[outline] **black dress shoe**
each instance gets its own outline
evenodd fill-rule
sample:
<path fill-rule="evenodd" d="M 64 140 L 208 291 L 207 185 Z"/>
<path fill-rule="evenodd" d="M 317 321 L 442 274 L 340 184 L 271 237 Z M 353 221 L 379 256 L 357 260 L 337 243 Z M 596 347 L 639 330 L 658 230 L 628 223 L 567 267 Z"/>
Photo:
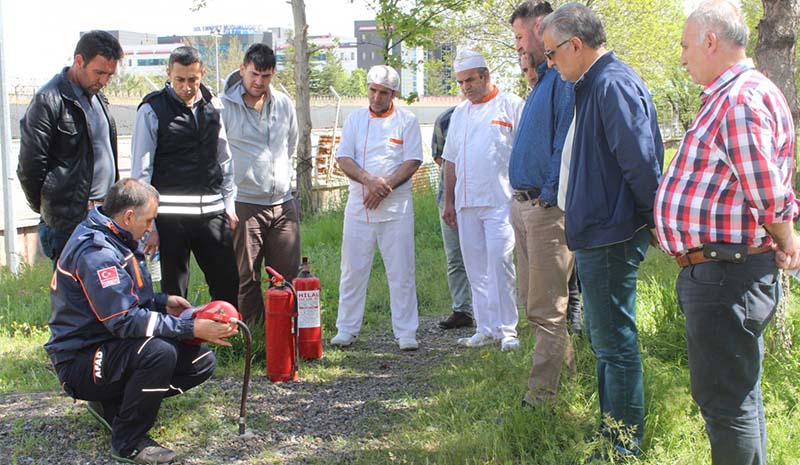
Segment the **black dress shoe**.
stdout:
<path fill-rule="evenodd" d="M 473 318 L 467 314 L 462 312 L 454 312 L 445 320 L 439 322 L 439 327 L 442 329 L 451 329 L 463 327 L 473 326 L 474 324 Z"/>

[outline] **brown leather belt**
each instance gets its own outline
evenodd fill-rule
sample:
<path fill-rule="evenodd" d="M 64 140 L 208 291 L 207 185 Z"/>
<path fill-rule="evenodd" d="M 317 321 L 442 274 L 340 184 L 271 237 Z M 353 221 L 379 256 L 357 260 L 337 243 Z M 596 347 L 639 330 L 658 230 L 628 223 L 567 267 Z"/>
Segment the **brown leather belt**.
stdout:
<path fill-rule="evenodd" d="M 690 265 L 695 265 L 708 262 L 718 261 L 717 259 L 710 257 L 706 257 L 702 247 L 693 249 L 686 253 L 675 257 L 677 262 L 680 267 L 686 267 Z M 755 255 L 768 252 L 772 250 L 771 244 L 758 247 L 748 247 L 747 252 L 748 255 Z"/>
<path fill-rule="evenodd" d="M 103 199 L 98 199 L 96 200 L 89 200 L 87 204 L 87 210 L 91 210 L 96 206 L 101 206 L 103 203 Z"/>

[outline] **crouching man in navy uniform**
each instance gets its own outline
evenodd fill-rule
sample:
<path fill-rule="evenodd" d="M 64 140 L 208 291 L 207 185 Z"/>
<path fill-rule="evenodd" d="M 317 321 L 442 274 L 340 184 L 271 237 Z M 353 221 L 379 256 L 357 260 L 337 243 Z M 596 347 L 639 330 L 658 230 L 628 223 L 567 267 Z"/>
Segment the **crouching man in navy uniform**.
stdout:
<path fill-rule="evenodd" d="M 130 463 L 171 463 L 176 453 L 152 440 L 147 434 L 154 423 L 163 398 L 181 393 L 204 382 L 215 370 L 215 357 L 208 348 L 181 342 L 195 337 L 222 345 L 229 345 L 224 339 L 238 332 L 230 325 L 207 320 L 182 319 L 178 316 L 191 305 L 181 296 L 154 293 L 139 240 L 151 229 L 158 210 L 159 194 L 152 186 L 125 178 L 112 186 L 102 207 L 95 207 L 78 226 L 68 241 L 57 264 L 51 283 L 52 316 L 50 321 L 51 337 L 45 348 L 54 365 L 63 389 L 72 397 L 89 401 L 89 410 L 111 433 L 112 457 Z"/>

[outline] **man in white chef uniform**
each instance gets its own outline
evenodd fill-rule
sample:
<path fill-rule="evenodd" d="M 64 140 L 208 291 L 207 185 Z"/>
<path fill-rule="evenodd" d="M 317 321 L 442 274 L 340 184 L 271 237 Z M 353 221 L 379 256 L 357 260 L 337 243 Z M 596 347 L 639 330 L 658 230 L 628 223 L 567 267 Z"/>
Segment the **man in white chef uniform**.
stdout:
<path fill-rule="evenodd" d="M 509 183 L 508 172 L 511 149 L 523 104 L 519 97 L 501 91 L 492 83 L 486 61 L 479 53 L 469 50 L 461 50 L 454 62 L 454 69 L 459 87 L 466 98 L 453 113 L 443 155 L 445 162 L 445 204 L 442 216 L 447 225 L 458 226 L 464 264 L 471 287 L 476 332 L 472 337 L 458 339 L 459 346 L 480 347 L 499 340 L 503 351 L 519 348 L 516 329 L 518 317 L 515 301 L 515 271 L 513 263 L 514 235 L 510 220 L 510 205 L 513 191 Z"/>
<path fill-rule="evenodd" d="M 420 128 L 416 117 L 408 111 L 393 105 L 393 99 L 398 93 L 400 82 L 398 73 L 389 66 L 380 65 L 370 68 L 367 77 L 369 107 L 357 110 L 349 116 L 343 128 L 341 140 L 336 156 L 339 166 L 350 179 L 349 194 L 345 210 L 341 257 L 341 272 L 337 326 L 338 334 L 330 340 L 332 345 L 347 346 L 353 343 L 360 331 L 363 319 L 367 287 L 376 245 L 379 249 L 384 262 L 390 294 L 390 304 L 393 332 L 401 350 L 416 350 L 418 346 L 416 335 L 418 324 L 418 313 L 415 278 L 414 223 L 411 183 L 407 182 L 419 167 L 423 158 Z"/>

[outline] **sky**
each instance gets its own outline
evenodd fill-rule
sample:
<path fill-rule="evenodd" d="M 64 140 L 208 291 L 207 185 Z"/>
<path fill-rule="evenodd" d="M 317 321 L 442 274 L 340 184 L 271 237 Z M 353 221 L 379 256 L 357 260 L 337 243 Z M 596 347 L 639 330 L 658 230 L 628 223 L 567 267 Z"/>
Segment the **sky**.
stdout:
<path fill-rule="evenodd" d="M 16 80 L 46 81 L 64 66 L 71 64 L 73 51 L 80 32 L 93 29 L 118 30 L 153 33 L 160 35 L 187 35 L 195 26 L 229 24 L 242 24 L 294 28 L 291 7 L 287 0 L 207 0 L 207 7 L 192 13 L 193 0 L 0 0 L 7 76 L 12 83 Z M 309 33 L 315 35 L 330 33 L 344 37 L 353 37 L 353 20 L 374 19 L 374 13 L 364 5 L 363 0 L 306 0 L 306 11 Z"/>

